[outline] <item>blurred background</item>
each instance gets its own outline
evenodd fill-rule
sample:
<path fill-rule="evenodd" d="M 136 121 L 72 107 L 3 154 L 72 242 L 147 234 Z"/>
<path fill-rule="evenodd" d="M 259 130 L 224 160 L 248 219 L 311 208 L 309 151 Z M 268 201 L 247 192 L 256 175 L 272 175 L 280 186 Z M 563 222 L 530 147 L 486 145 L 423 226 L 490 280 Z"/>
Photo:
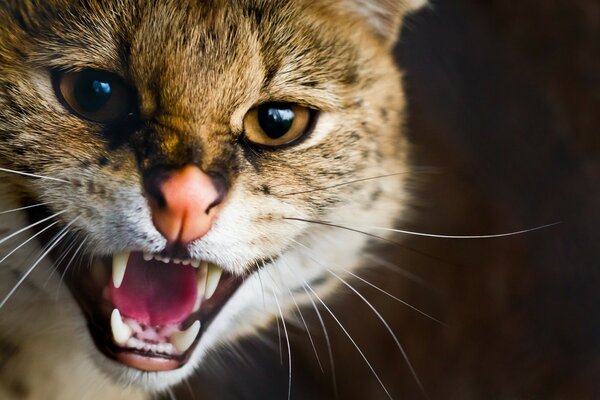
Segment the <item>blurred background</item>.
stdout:
<path fill-rule="evenodd" d="M 600 399 L 600 138 L 600 3 L 596 0 L 454 0 L 438 1 L 407 19 L 395 54 L 404 71 L 409 104 L 408 130 L 415 147 L 415 165 L 434 169 L 415 175 L 415 218 L 398 224 L 405 229 L 454 235 L 492 234 L 526 229 L 561 221 L 558 226 L 509 238 L 478 240 L 458 240 L 406 237 L 402 245 L 382 245 L 370 255 L 374 268 L 363 274 L 365 279 L 445 323 L 437 323 L 363 283 L 352 282 L 382 314 L 397 335 L 430 399 Z M 331 341 L 335 375 L 330 365 L 326 340 L 313 309 L 304 312 L 317 346 L 321 370 L 305 332 L 292 328 L 293 399 L 335 399 L 365 399 L 387 399 L 387 395 L 354 347 L 326 311 L 322 313 Z M 280 359 L 276 326 L 260 340 L 247 341 L 223 357 L 220 369 L 201 372 L 175 392 L 176 399 L 287 399 L 287 359 Z M 342 291 L 329 302 L 395 399 L 426 399 L 397 346 L 381 322 L 354 293 Z"/>

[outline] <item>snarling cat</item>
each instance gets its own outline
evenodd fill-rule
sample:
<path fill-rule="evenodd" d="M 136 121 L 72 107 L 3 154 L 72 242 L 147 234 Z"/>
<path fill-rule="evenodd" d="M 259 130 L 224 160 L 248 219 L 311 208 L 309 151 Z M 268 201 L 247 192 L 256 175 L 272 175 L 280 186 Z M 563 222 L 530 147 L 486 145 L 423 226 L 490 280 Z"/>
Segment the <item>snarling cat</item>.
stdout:
<path fill-rule="evenodd" d="M 405 212 L 410 169 L 407 142 L 403 134 L 404 103 L 400 76 L 390 55 L 403 16 L 423 2 L 415 0 L 276 0 L 136 1 L 5 0 L 0 3 L 0 178 L 1 279 L 0 339 L 5 349 L 0 367 L 0 398 L 19 398 L 20 390 L 47 398 L 127 398 L 167 388 L 190 375 L 197 366 L 217 359 L 220 350 L 268 325 L 297 306 L 325 298 L 341 283 L 337 277 L 362 266 L 361 251 L 370 237 L 328 226 L 338 221 L 383 236 Z"/>

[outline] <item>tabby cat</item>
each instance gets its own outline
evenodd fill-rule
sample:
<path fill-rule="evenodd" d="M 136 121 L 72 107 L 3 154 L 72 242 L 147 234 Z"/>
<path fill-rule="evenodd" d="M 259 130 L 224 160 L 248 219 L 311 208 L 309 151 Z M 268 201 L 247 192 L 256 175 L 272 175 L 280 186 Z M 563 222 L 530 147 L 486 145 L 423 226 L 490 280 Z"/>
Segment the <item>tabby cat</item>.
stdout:
<path fill-rule="evenodd" d="M 370 237 L 329 225 L 339 223 L 381 236 L 406 214 L 409 147 L 403 133 L 404 103 L 401 80 L 390 54 L 404 15 L 424 3 L 419 0 L 152 0 L 1 0 L 0 5 L 0 212 L 0 286 L 1 398 L 88 399 L 144 398 L 181 382 L 199 366 L 218 361 L 220 351 L 289 315 L 299 306 L 320 305 L 363 260 L 360 254 Z"/>

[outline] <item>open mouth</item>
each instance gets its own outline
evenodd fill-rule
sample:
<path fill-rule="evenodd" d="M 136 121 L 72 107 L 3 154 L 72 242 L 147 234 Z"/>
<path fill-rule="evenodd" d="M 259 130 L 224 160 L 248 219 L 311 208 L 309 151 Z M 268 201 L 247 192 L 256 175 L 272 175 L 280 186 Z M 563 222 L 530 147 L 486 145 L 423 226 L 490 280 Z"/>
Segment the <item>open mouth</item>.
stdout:
<path fill-rule="evenodd" d="M 166 255 L 145 253 L 135 251 L 115 254 L 111 257 L 85 257 L 77 260 L 79 265 L 70 266 L 65 262 L 58 262 L 57 268 L 61 271 L 70 290 L 86 317 L 93 341 L 102 353 L 126 366 L 147 372 L 168 371 L 177 369 L 185 365 L 207 328 L 243 282 L 243 277 L 232 275 L 213 264 L 200 260 L 170 258 Z M 54 260 L 66 260 L 64 249 L 59 247 L 51 253 Z M 30 219 L 38 221 L 42 213 L 38 210 L 30 214 Z M 49 231 L 47 237 L 42 236 L 46 241 L 52 237 Z"/>
<path fill-rule="evenodd" d="M 95 343 L 102 352 L 125 365 L 144 371 L 166 371 L 176 369 L 184 365 L 205 330 L 240 285 L 242 280 L 225 272 L 216 265 L 196 260 L 181 260 L 137 252 L 117 254 L 94 262 L 93 285 L 88 285 L 87 291 L 72 286 L 71 290 L 85 311 Z M 71 287 L 75 281 L 81 282 L 80 278 L 69 279 Z"/>

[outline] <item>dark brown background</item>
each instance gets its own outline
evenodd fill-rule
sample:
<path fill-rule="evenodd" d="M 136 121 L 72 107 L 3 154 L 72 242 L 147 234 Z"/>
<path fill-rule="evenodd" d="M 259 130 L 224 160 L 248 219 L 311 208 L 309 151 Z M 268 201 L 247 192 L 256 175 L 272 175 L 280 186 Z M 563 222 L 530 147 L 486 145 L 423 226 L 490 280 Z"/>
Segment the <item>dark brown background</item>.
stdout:
<path fill-rule="evenodd" d="M 505 232 L 562 221 L 561 226 L 512 238 L 472 241 L 409 238 L 405 246 L 384 246 L 378 253 L 397 266 L 396 272 L 381 267 L 364 276 L 410 303 L 446 322 L 447 327 L 436 324 L 363 284 L 356 286 L 384 315 L 402 342 L 431 399 L 600 399 L 600 242 L 600 82 L 600 2 L 593 0 L 534 0 L 513 1 L 435 0 L 432 8 L 412 16 L 407 22 L 396 54 L 405 71 L 410 108 L 410 133 L 417 150 L 415 164 L 436 168 L 436 172 L 416 175 L 416 219 L 402 228 L 449 234 L 472 234 Z M 191 384 L 195 395 L 184 384 L 176 394 L 177 399 L 287 399 L 287 360 L 280 366 L 276 327 L 269 336 L 276 348 L 252 339 L 222 358 L 222 369 L 201 372 Z M 332 301 L 335 311 L 364 351 L 396 399 L 424 399 L 391 337 L 369 309 L 351 293 L 341 294 Z M 387 398 L 366 365 L 330 317 L 326 321 L 332 340 L 340 399 L 382 399 Z M 320 373 L 305 332 L 293 331 L 293 399 L 334 399 L 331 373 Z M 307 310 L 322 360 L 328 365 L 325 343 L 314 313 Z M 406 272 L 417 275 L 421 280 L 408 279 Z"/>

